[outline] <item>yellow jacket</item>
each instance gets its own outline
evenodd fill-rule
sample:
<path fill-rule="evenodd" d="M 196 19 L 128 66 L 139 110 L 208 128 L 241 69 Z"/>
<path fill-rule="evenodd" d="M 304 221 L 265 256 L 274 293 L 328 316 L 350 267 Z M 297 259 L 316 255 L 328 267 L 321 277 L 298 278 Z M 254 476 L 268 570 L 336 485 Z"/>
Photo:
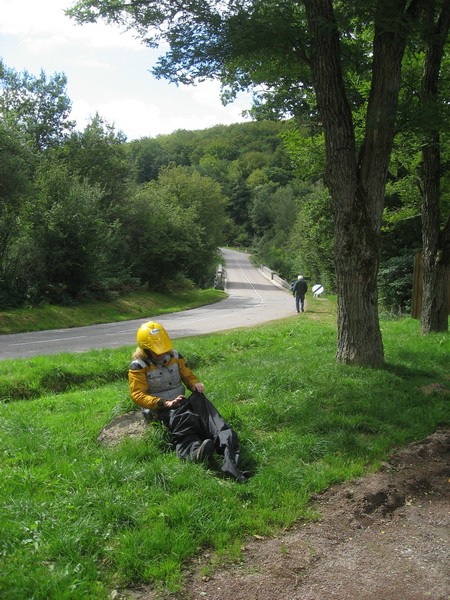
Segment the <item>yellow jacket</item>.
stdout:
<path fill-rule="evenodd" d="M 156 410 L 160 399 L 165 400 L 171 400 L 185 393 L 185 386 L 192 391 L 199 380 L 187 365 L 183 356 L 174 350 L 164 356 L 163 360 L 154 362 L 138 349 L 133 356 L 128 375 L 130 392 L 133 402 L 144 408 Z"/>

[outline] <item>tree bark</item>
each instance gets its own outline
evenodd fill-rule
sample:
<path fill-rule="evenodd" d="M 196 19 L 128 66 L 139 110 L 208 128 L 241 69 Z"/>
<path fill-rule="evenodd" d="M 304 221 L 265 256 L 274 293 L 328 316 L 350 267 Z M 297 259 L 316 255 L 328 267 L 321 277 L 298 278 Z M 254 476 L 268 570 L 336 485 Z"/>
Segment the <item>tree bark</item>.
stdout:
<path fill-rule="evenodd" d="M 440 194 L 440 141 L 439 130 L 435 127 L 425 134 L 422 148 L 423 164 L 422 240 L 423 246 L 423 291 L 421 317 L 421 333 L 448 331 L 448 286 L 450 267 L 450 217 L 441 233 Z M 422 104 L 425 114 L 436 113 L 438 102 L 438 86 L 445 41 L 448 35 L 450 20 L 450 4 L 445 2 L 436 21 L 434 23 L 435 2 L 428 0 L 426 18 L 429 24 L 422 85 Z"/>
<path fill-rule="evenodd" d="M 406 36 L 403 27 L 404 0 L 378 0 L 373 50 L 372 82 L 367 115 L 365 136 L 358 160 L 351 111 L 347 100 L 341 66 L 340 43 L 331 0 L 304 0 L 312 40 L 313 54 L 313 72 L 318 105 L 325 130 L 327 161 L 326 181 L 333 200 L 335 227 L 335 259 L 338 301 L 338 329 L 337 362 L 377 367 L 385 362 L 378 315 L 377 275 L 378 271 L 380 230 L 388 165 L 393 141 L 396 104 L 400 87 L 401 66 Z"/>

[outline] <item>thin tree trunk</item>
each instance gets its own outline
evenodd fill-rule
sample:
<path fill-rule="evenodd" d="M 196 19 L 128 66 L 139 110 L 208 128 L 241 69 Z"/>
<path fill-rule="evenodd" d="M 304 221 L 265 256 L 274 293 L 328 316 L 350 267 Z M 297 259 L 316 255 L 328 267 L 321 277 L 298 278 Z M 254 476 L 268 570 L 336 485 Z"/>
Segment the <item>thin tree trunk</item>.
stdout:
<path fill-rule="evenodd" d="M 421 320 L 421 333 L 448 331 L 448 285 L 450 266 L 450 216 L 445 227 L 441 233 L 440 196 L 440 140 L 437 115 L 438 101 L 438 86 L 445 41 L 448 34 L 450 22 L 450 3 L 444 4 L 435 25 L 434 20 L 435 2 L 428 0 L 426 18 L 429 23 L 422 88 L 422 104 L 425 114 L 434 115 L 435 127 L 425 135 L 424 143 L 422 148 L 423 164 L 422 240 L 423 244 L 423 290 Z"/>

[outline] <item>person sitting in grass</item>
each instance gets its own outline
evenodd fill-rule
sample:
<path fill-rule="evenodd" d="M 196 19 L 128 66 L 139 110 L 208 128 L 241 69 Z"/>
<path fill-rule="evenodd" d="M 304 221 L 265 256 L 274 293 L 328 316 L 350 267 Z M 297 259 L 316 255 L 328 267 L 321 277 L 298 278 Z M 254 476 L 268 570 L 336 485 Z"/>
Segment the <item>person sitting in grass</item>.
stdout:
<path fill-rule="evenodd" d="M 161 421 L 170 431 L 175 452 L 180 458 L 197 462 L 205 462 L 215 451 L 224 457 L 222 471 L 240 482 L 246 481 L 249 474 L 238 469 L 239 447 L 237 435 L 223 419 L 215 407 L 204 395 L 205 387 L 189 367 L 181 354 L 174 349 L 172 342 L 164 327 L 156 322 L 150 321 L 141 325 L 137 332 L 137 349 L 133 354 L 128 376 L 131 399 L 143 410 L 145 419 Z M 192 392 L 189 397 L 185 396 L 186 388 Z"/>

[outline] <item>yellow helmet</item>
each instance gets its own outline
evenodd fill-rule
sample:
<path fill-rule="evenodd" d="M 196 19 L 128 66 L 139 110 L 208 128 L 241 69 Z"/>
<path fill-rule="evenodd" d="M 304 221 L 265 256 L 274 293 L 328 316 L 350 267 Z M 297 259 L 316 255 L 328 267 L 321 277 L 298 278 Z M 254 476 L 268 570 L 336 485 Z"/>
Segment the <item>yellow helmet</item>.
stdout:
<path fill-rule="evenodd" d="M 174 349 L 169 336 L 163 326 L 156 322 L 150 320 L 139 327 L 137 334 L 137 345 L 143 350 L 149 350 L 159 355 L 169 352 Z"/>

